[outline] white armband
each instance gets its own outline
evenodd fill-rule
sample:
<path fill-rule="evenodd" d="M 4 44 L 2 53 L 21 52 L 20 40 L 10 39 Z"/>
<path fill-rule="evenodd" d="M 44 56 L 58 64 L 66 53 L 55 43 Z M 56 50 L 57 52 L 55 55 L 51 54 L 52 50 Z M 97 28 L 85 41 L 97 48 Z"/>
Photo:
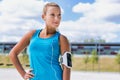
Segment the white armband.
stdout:
<path fill-rule="evenodd" d="M 60 62 L 61 60 L 61 64 L 64 64 L 66 67 L 71 68 L 72 66 L 71 53 L 72 52 L 65 52 L 61 57 Z"/>

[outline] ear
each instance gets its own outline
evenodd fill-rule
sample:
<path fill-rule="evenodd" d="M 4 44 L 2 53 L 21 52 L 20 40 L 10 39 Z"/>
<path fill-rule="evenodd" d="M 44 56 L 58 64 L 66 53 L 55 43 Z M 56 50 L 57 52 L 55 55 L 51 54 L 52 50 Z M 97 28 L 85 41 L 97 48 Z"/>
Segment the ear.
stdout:
<path fill-rule="evenodd" d="M 45 14 L 42 14 L 42 19 L 45 20 Z"/>

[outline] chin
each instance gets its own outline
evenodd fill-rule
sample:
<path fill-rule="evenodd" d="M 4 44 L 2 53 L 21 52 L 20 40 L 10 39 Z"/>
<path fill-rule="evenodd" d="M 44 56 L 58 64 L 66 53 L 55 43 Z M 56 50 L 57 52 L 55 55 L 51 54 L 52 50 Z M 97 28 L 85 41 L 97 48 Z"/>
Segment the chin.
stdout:
<path fill-rule="evenodd" d="M 56 29 L 58 28 L 58 25 L 54 26 L 52 27 Z"/>

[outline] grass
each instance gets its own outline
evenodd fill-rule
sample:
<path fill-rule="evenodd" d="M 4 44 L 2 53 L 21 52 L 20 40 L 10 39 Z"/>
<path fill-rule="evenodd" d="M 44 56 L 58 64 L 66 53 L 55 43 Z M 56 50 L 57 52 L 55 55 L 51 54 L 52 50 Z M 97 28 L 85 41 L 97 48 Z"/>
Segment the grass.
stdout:
<path fill-rule="evenodd" d="M 76 70 L 89 71 L 96 71 L 109 72 L 118 72 L 119 70 L 119 65 L 115 62 L 115 58 L 106 57 L 100 58 L 98 63 L 96 64 L 94 64 L 94 70 L 93 68 L 93 64 L 90 62 L 89 61 L 86 65 L 85 62 L 84 64 L 83 57 L 73 57 L 73 66 L 72 70 Z"/>
<path fill-rule="evenodd" d="M 73 56 L 72 59 L 72 61 L 73 65 L 72 70 L 79 71 L 94 71 L 109 72 L 119 72 L 119 65 L 115 62 L 115 58 L 106 57 L 100 58 L 98 63 L 96 64 L 94 64 L 94 70 L 93 68 L 93 64 L 89 61 L 86 65 L 84 62 L 84 57 L 77 57 Z M 0 65 L 0 68 L 14 68 L 14 66 L 10 64 L 12 64 L 12 63 L 9 58 L 8 55 L 0 55 L 0 64 L 3 63 L 3 65 Z M 24 68 L 29 68 L 28 64 L 29 65 L 28 55 L 19 55 L 19 57 L 20 61 Z"/>
<path fill-rule="evenodd" d="M 0 65 L 1 63 L 0 68 L 15 68 L 12 63 L 8 55 L 0 55 Z M 27 68 L 29 64 L 28 55 L 22 54 L 23 55 L 19 55 L 18 57 L 20 61 L 24 68 Z"/>

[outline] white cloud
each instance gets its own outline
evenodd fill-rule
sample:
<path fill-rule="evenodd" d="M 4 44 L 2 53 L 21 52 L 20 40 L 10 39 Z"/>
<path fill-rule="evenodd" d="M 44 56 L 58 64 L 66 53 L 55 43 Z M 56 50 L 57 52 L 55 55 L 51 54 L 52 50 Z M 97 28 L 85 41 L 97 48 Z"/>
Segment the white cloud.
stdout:
<path fill-rule="evenodd" d="M 119 11 L 120 3 L 118 3 L 113 0 L 96 0 L 96 2 L 92 4 L 88 3 L 78 3 L 75 7 L 74 5 L 73 10 L 74 12 L 83 13 L 85 17 L 96 18 L 94 19 L 98 18 L 96 19 L 102 19 L 102 18 L 116 15 L 120 15 L 120 9 Z"/>
<path fill-rule="evenodd" d="M 35 29 L 42 28 L 43 24 L 44 25 L 42 20 L 41 17 L 43 6 L 48 2 L 45 2 L 42 0 L 37 1 L 39 0 L 4 0 L 0 2 L 0 35 L 1 37 L 0 42 L 3 41 L 16 41 L 20 40 L 20 39 L 26 32 L 27 31 L 32 30 L 30 29 Z M 63 9 L 60 10 L 62 10 L 62 14 L 64 13 Z"/>
<path fill-rule="evenodd" d="M 89 3 L 79 3 L 73 7 L 73 11 L 77 13 L 81 13 L 84 15 L 75 21 L 67 21 L 61 22 L 61 24 L 59 28 L 61 32 L 62 33 L 66 35 L 71 42 L 80 42 L 84 39 L 91 38 L 95 38 L 99 37 L 106 40 L 108 42 L 112 42 L 116 41 L 120 42 L 119 40 L 120 40 L 119 36 L 120 36 L 119 32 L 120 28 L 120 23 L 114 23 L 118 20 L 117 19 L 109 20 L 110 17 L 115 18 L 114 16 L 120 16 L 120 12 L 119 7 L 120 1 L 118 0 L 95 0 L 95 2 L 91 4 Z M 34 0 L 23 0 L 25 1 L 19 0 L 2 0 L 4 1 L 0 2 L 0 33 L 1 39 L 0 41 L 19 41 L 23 34 L 24 35 L 26 31 L 31 30 L 29 29 L 41 28 L 43 24 L 44 23 L 39 21 L 40 18 L 43 6 L 46 2 L 45 2 L 41 0 L 40 1 Z M 62 11 L 64 14 L 63 8 Z"/>
<path fill-rule="evenodd" d="M 85 12 L 86 12 L 90 11 L 92 6 L 91 5 L 90 3 L 78 3 L 75 7 L 74 5 L 73 11 L 76 12 L 82 12 L 80 13 Z"/>
<path fill-rule="evenodd" d="M 94 0 L 98 3 L 120 3 L 120 0 Z"/>
<path fill-rule="evenodd" d="M 89 38 L 93 37 L 94 38 L 101 37 L 101 38 L 106 40 L 108 42 L 112 42 L 116 41 L 120 42 L 118 39 L 119 39 L 120 39 L 120 38 L 119 38 L 120 34 L 118 34 L 118 33 L 120 29 L 120 22 L 118 23 L 116 23 L 118 19 L 113 19 L 114 21 L 107 20 L 110 18 L 108 17 L 111 17 L 116 18 L 113 16 L 117 16 L 120 17 L 120 12 L 119 7 L 120 9 L 120 3 L 117 2 L 120 2 L 120 1 L 116 0 L 96 0 L 95 2 L 91 4 L 89 3 L 79 3 L 73 7 L 73 12 L 82 13 L 83 15 L 80 19 L 74 22 L 71 22 L 73 23 L 71 27 L 71 25 L 68 27 L 71 29 L 71 33 L 72 35 L 72 31 L 74 35 L 74 32 L 80 32 L 81 34 L 75 36 L 80 37 L 82 37 L 78 39 L 81 40 L 81 38 Z M 66 25 L 66 27 L 68 23 L 69 24 L 72 24 L 68 22 L 67 21 Z M 76 31 L 75 27 L 76 28 L 79 30 Z"/>
<path fill-rule="evenodd" d="M 85 39 L 94 38 L 94 39 L 98 37 L 101 37 L 99 38 L 104 39 L 108 42 L 114 42 L 112 41 L 116 39 L 113 38 L 119 39 L 118 33 L 117 35 L 116 32 L 119 32 L 120 28 L 120 24 L 116 24 L 107 22 L 91 22 L 87 21 L 89 22 L 86 21 L 87 19 L 84 20 L 79 20 L 75 22 L 74 21 L 70 21 L 62 22 L 60 27 L 59 28 L 61 32 L 67 36 L 68 36 L 68 38 L 72 41 L 80 42 L 81 40 L 81 42 Z M 109 33 L 109 37 L 108 35 Z"/>
<path fill-rule="evenodd" d="M 9 0 L 11 1 L 7 0 L 5 0 L 1 2 L 1 8 L 2 6 L 1 10 L 3 14 L 7 14 L 7 16 L 9 12 L 11 14 L 9 15 L 20 16 L 35 16 L 36 14 L 40 14 L 42 11 L 43 6 L 45 3 L 41 0 L 42 1 L 30 0 L 24 0 L 26 1 L 20 0 Z"/>
<path fill-rule="evenodd" d="M 105 33 L 105 35 L 102 35 L 102 38 L 106 40 L 107 42 L 111 42 L 111 40 L 119 39 L 117 38 L 120 37 L 113 33 Z"/>
<path fill-rule="evenodd" d="M 44 2 L 41 0 L 42 1 L 32 0 L 23 0 L 25 1 L 21 0 L 3 0 L 2 2 L 1 0 L 0 7 L 0 14 L 1 12 L 0 17 L 0 36 L 2 37 L 0 41 L 18 41 L 23 34 L 27 31 L 34 28 L 38 28 L 38 27 L 40 28 L 42 24 L 42 22 L 38 22 L 37 19 L 38 16 L 38 20 L 40 18 L 43 6 L 44 6 L 45 2 Z"/>

